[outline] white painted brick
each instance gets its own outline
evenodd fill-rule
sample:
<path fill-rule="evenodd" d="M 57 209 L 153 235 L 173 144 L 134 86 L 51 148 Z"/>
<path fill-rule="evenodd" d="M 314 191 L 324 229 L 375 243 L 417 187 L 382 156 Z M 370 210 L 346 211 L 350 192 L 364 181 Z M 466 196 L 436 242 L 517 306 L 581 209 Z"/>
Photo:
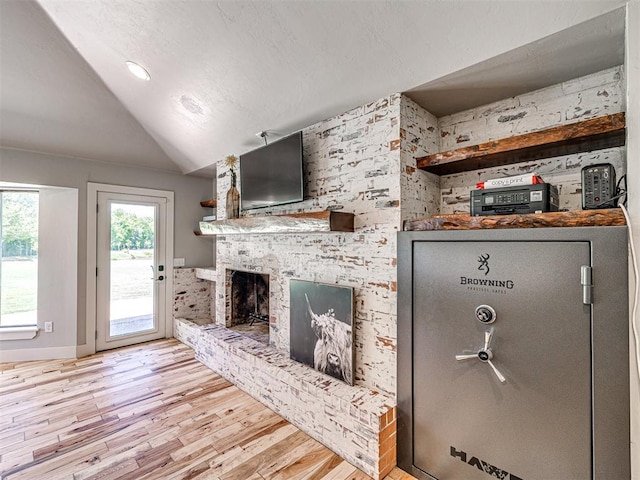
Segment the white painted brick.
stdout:
<path fill-rule="evenodd" d="M 605 86 L 612 86 L 617 90 L 622 90 L 622 84 L 624 72 L 622 66 L 617 66 L 600 72 L 567 81 L 560 85 L 564 95 L 579 92 L 593 88 L 597 88 Z"/>
<path fill-rule="evenodd" d="M 303 129 L 306 193 L 308 197 L 304 202 L 246 213 L 250 215 L 335 208 L 355 214 L 355 234 L 267 235 L 217 237 L 216 261 L 217 269 L 216 289 L 223 288 L 226 268 L 270 274 L 270 316 L 275 320 L 270 329 L 270 343 L 284 353 L 289 352 L 289 278 L 295 278 L 354 287 L 364 309 L 375 308 L 381 318 L 387 311 L 387 330 L 395 330 L 395 292 L 389 293 L 389 285 L 395 281 L 396 233 L 401 228 L 400 205 L 400 117 L 401 95 L 395 94 Z M 366 387 L 369 383 L 390 393 L 395 393 L 395 365 L 388 361 L 382 361 L 379 371 L 373 372 L 364 364 L 360 369 L 359 384 Z M 225 322 L 225 296 L 219 292 L 214 298 L 217 323 Z M 226 167 L 223 161 L 218 164 L 218 192 L 226 191 Z M 360 361 L 357 347 L 355 357 L 356 369 Z M 375 286 L 370 283 L 377 283 L 388 287 Z M 379 351 L 384 360 L 385 351 Z"/>
<path fill-rule="evenodd" d="M 581 210 L 581 170 L 583 166 L 599 163 L 611 163 L 614 167 L 618 178 L 626 172 L 626 151 L 624 147 L 620 147 L 579 154 L 570 155 L 512 165 L 445 176 L 442 177 L 441 186 L 442 214 L 469 213 L 469 200 L 470 190 L 474 189 L 476 182 L 518 174 L 536 172 L 542 177 L 545 182 L 550 183 L 558 187 L 560 200 L 560 208 L 570 210 Z"/>
<path fill-rule="evenodd" d="M 196 277 L 196 269 L 192 268 L 174 268 L 174 287 L 173 318 L 206 319 L 211 319 L 211 293 L 210 282 Z"/>
<path fill-rule="evenodd" d="M 468 112 L 464 112 L 439 119 L 440 128 L 452 134 L 442 138 L 442 146 L 445 150 L 534 131 L 623 111 L 625 107 L 621 66 L 604 71 L 482 107 L 487 122 L 471 120 L 475 116 Z M 478 181 L 535 171 L 547 182 L 555 185 L 559 188 L 560 208 L 570 210 L 581 210 L 580 168 L 595 163 L 613 163 L 619 178 L 626 172 L 625 149 L 621 147 L 611 149 L 528 162 L 513 165 L 444 176 L 440 177 L 440 214 L 469 213 L 469 193 Z M 499 121 L 501 114 L 503 120 L 509 104 L 515 106 L 511 112 L 528 112 L 521 118 L 508 121 Z M 474 140 L 459 144 L 455 143 L 455 136 L 467 135 Z"/>
<path fill-rule="evenodd" d="M 218 326 L 200 327 L 188 321 L 179 319 L 174 322 L 175 337 L 194 348 L 197 359 L 294 424 L 314 438 L 328 446 L 345 459 L 375 478 L 380 478 L 380 453 L 379 448 L 380 418 L 396 405 L 392 396 L 381 392 L 373 393 L 361 387 L 352 387 L 297 363 L 276 350 L 239 335 L 230 334 L 228 330 Z"/>
<path fill-rule="evenodd" d="M 598 73 L 483 106 L 440 118 L 438 122 L 441 138 L 441 150 L 445 151 L 510 136 L 517 135 L 625 110 L 621 67 L 615 67 Z M 510 116 L 521 114 L 522 118 L 507 120 Z"/>

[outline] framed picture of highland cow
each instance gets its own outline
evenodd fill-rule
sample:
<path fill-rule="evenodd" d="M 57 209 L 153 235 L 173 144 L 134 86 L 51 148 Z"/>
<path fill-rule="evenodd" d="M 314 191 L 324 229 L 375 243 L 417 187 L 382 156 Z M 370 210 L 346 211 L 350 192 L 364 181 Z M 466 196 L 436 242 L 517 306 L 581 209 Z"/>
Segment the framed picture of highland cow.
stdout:
<path fill-rule="evenodd" d="M 292 359 L 312 367 L 321 372 L 343 381 L 353 386 L 353 334 L 354 300 L 352 288 L 293 279 L 290 282 L 290 355 Z"/>

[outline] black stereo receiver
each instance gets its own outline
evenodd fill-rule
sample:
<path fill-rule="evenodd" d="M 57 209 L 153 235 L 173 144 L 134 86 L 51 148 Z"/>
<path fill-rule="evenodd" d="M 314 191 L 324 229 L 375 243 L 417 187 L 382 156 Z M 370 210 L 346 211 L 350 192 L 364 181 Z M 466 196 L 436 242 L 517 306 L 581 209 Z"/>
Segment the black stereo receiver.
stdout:
<path fill-rule="evenodd" d="M 547 183 L 481 190 L 472 190 L 470 197 L 470 212 L 472 216 L 552 212 L 558 211 L 559 207 L 558 191 L 556 187 Z"/>

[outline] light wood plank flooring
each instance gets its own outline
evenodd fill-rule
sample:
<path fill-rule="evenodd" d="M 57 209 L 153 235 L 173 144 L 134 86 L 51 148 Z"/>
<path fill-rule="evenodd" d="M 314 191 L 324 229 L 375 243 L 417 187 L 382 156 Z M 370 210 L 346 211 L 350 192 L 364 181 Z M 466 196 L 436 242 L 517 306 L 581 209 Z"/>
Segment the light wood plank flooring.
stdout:
<path fill-rule="evenodd" d="M 309 479 L 365 479 L 369 477 L 195 360 L 191 349 L 172 339 L 105 352 L 81 359 L 0 364 L 0 478 L 46 480 L 73 479 L 207 479 L 244 480 Z M 408 480 L 412 477 L 396 468 L 386 479 L 391 480 Z"/>

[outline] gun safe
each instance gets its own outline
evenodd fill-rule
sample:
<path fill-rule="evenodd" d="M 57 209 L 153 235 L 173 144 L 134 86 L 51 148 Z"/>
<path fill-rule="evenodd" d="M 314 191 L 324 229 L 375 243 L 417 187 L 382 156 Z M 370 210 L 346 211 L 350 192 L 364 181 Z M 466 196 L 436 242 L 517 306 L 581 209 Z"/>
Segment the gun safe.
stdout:
<path fill-rule="evenodd" d="M 398 465 L 420 479 L 469 480 L 497 478 L 507 480 L 570 480 L 630 478 L 627 236 L 626 227 L 555 228 L 409 232 L 398 233 Z"/>

